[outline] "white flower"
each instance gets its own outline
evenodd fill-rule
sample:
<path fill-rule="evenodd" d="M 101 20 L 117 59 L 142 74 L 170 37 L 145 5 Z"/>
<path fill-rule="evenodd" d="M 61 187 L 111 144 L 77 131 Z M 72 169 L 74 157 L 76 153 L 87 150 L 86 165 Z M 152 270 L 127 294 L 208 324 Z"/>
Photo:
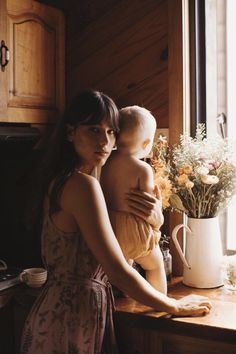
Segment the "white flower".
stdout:
<path fill-rule="evenodd" d="M 194 183 L 193 182 L 189 180 L 189 181 L 186 182 L 185 187 L 188 189 L 192 189 L 194 187 Z"/>
<path fill-rule="evenodd" d="M 232 255 L 234 256 L 223 256 L 222 265 L 222 269 L 224 273 L 225 281 L 226 286 L 232 287 L 234 290 L 236 286 L 236 255 Z"/>
<path fill-rule="evenodd" d="M 219 212 L 227 207 L 230 201 L 236 193 L 236 168 L 235 164 L 236 158 L 236 149 L 229 139 L 224 139 L 217 135 L 212 137 L 206 137 L 204 124 L 198 124 L 195 139 L 186 133 L 180 136 L 180 142 L 171 149 L 161 141 L 157 140 L 159 145 L 154 154 L 153 160 L 159 161 L 159 159 L 167 161 L 167 164 L 154 164 L 155 174 L 158 169 L 165 172 L 165 176 L 168 176 L 172 184 L 172 194 L 169 203 L 172 209 L 176 209 L 185 213 L 190 217 L 195 218 L 212 218 L 219 214 Z M 180 202 L 176 204 L 177 196 Z M 163 147 L 165 154 L 162 153 Z"/>
<path fill-rule="evenodd" d="M 202 175 L 201 177 L 201 181 L 205 184 L 210 184 L 208 185 L 217 184 L 219 182 L 219 178 L 217 176 L 211 175 Z"/>
<path fill-rule="evenodd" d="M 208 168 L 204 166 L 199 166 L 201 167 L 197 167 L 195 170 L 196 174 L 197 172 L 198 174 L 204 176 L 202 175 L 207 175 L 209 173 L 209 169 Z"/>

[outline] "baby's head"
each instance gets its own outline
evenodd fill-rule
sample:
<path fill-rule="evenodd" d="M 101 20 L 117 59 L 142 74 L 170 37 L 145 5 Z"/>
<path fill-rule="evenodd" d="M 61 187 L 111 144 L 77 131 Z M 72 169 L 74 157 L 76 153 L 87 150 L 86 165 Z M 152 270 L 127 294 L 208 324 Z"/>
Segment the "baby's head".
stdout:
<path fill-rule="evenodd" d="M 156 126 L 156 121 L 152 114 L 146 109 L 140 106 L 135 105 L 120 109 L 120 132 L 117 140 L 117 144 L 118 150 L 121 149 L 125 150 L 125 151 L 135 155 L 139 158 L 143 158 L 147 156 L 151 151 L 155 134 Z"/>

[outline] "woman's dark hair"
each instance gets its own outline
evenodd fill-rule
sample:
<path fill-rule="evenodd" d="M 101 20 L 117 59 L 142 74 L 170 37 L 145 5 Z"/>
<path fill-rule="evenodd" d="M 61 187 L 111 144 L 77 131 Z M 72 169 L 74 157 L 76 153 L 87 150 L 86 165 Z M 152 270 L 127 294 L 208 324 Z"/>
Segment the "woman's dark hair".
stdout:
<path fill-rule="evenodd" d="M 41 165 L 41 172 L 38 173 L 42 176 L 42 181 L 38 187 L 39 192 L 41 196 L 39 203 L 41 205 L 34 204 L 37 212 L 42 211 L 42 206 L 44 197 L 48 191 L 51 181 L 54 180 L 53 185 L 49 194 L 49 213 L 50 215 L 60 210 L 59 200 L 66 180 L 70 177 L 79 161 L 79 157 L 74 150 L 73 144 L 67 140 L 68 127 L 75 128 L 81 125 L 94 125 L 98 124 L 104 119 L 108 120 L 114 130 L 118 133 L 119 129 L 119 112 L 113 100 L 108 96 L 101 92 L 93 90 L 89 90 L 82 92 L 71 101 L 62 118 L 58 123 L 55 128 L 46 151 L 46 153 Z"/>

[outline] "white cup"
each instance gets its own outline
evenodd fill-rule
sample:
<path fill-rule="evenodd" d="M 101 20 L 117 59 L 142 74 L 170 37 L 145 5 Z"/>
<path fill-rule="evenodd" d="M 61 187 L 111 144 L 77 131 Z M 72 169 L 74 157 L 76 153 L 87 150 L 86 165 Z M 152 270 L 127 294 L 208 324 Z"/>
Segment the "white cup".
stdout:
<path fill-rule="evenodd" d="M 20 280 L 25 283 L 30 287 L 40 287 L 46 282 L 47 278 L 47 270 L 44 268 L 31 268 L 27 269 L 24 269 L 22 273 L 20 275 Z"/>

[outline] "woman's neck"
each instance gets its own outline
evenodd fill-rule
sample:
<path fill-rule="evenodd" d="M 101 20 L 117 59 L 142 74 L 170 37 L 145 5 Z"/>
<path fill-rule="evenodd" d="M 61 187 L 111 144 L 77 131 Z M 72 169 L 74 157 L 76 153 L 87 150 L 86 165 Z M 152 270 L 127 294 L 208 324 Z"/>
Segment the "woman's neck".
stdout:
<path fill-rule="evenodd" d="M 92 166 L 77 166 L 75 169 L 76 172 L 81 172 L 85 174 L 91 175 L 94 169 L 94 167 Z"/>

